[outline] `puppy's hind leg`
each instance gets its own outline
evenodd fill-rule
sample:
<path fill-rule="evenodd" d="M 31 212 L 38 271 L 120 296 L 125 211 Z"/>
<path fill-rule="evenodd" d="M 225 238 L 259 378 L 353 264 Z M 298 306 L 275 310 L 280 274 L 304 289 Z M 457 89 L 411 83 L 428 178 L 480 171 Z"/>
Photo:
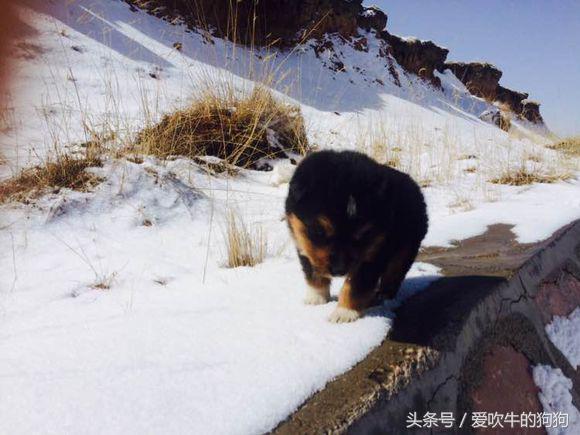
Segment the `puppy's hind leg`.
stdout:
<path fill-rule="evenodd" d="M 381 277 L 379 287 L 379 295 L 387 299 L 391 299 L 395 298 L 400 287 L 406 275 L 413 263 L 418 252 L 418 246 L 405 246 L 394 253 L 387 265 Z"/>
<path fill-rule="evenodd" d="M 330 298 L 330 278 L 322 276 L 315 271 L 307 257 L 298 253 L 300 261 L 308 286 L 307 292 L 303 302 L 308 305 L 318 305 L 327 303 Z"/>

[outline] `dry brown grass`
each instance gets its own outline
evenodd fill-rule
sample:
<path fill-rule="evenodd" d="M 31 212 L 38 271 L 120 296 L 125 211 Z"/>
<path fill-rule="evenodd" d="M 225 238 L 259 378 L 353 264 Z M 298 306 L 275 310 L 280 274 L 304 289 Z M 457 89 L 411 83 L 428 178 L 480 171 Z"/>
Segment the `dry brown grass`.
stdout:
<path fill-rule="evenodd" d="M 554 150 L 560 151 L 567 155 L 575 157 L 580 157 L 580 136 L 575 136 L 577 137 L 572 137 L 559 141 L 547 146 L 547 148 Z"/>
<path fill-rule="evenodd" d="M 74 156 L 67 154 L 59 154 L 54 158 L 46 160 L 42 165 L 25 169 L 15 176 L 0 183 L 0 204 L 11 200 L 20 201 L 27 201 L 38 196 L 47 189 L 58 190 L 62 188 L 69 188 L 75 190 L 85 190 L 99 183 L 101 179 L 94 175 L 87 172 L 86 168 L 102 166 L 102 160 L 98 155 L 92 152 L 87 152 L 81 156 Z"/>
<path fill-rule="evenodd" d="M 523 168 L 512 170 L 508 170 L 506 171 L 498 177 L 490 180 L 491 183 L 518 186 L 526 185 L 534 183 L 553 183 L 569 179 L 573 176 L 567 172 L 548 174 L 544 174 Z"/>
<path fill-rule="evenodd" d="M 227 88 L 225 92 L 208 91 L 194 101 L 189 108 L 167 115 L 157 124 L 144 130 L 138 135 L 135 146 L 136 151 L 164 158 L 177 155 L 192 158 L 209 155 L 224 159 L 228 164 L 246 168 L 255 168 L 258 161 L 263 158 L 278 158 L 287 156 L 286 152 L 305 154 L 308 148 L 303 118 L 299 107 L 283 103 L 272 96 L 271 92 L 262 87 L 256 87 L 249 95 L 241 97 Z"/>
<path fill-rule="evenodd" d="M 99 277 L 94 283 L 90 285 L 91 288 L 97 290 L 110 290 L 117 276 L 117 272 L 113 272 L 113 273 Z"/>
<path fill-rule="evenodd" d="M 226 267 L 233 268 L 243 266 L 248 266 L 252 267 L 263 262 L 267 249 L 267 240 L 264 232 L 262 228 L 256 228 L 253 232 L 248 228 L 239 214 L 230 211 L 227 216 L 226 229 L 226 242 L 227 254 Z"/>

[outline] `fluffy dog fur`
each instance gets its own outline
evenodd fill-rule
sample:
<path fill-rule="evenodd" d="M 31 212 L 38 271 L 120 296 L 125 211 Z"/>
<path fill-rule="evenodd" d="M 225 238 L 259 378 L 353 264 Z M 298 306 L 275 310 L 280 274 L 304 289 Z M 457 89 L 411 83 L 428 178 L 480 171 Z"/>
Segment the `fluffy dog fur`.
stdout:
<path fill-rule="evenodd" d="M 392 168 L 379 164 L 364 154 L 348 151 L 321 151 L 310 155 L 303 160 L 296 170 L 290 182 L 289 194 L 286 200 L 286 218 L 293 238 L 296 244 L 299 258 L 309 289 L 304 303 L 313 304 L 326 303 L 329 299 L 329 288 L 332 276 L 347 276 L 340 293 L 338 306 L 329 320 L 336 322 L 346 322 L 356 320 L 366 308 L 381 302 L 385 298 L 393 298 L 418 253 L 419 246 L 427 231 L 427 218 L 425 202 L 419 187 L 409 176 Z"/>

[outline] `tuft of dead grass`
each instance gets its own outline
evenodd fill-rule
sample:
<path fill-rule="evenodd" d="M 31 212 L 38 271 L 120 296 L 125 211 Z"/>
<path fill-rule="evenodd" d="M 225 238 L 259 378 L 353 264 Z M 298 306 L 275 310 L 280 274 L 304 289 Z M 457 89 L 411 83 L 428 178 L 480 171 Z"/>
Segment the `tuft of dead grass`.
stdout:
<path fill-rule="evenodd" d="M 177 155 L 192 158 L 203 156 L 213 156 L 223 159 L 227 164 L 241 167 L 258 169 L 260 159 L 288 157 L 287 152 L 304 155 L 308 149 L 307 139 L 302 115 L 299 107 L 284 103 L 274 98 L 269 90 L 258 86 L 248 95 L 240 97 L 230 90 L 222 92 L 208 90 L 187 108 L 167 115 L 156 125 L 146 128 L 138 135 L 135 146 L 136 151 L 164 158 Z"/>
<path fill-rule="evenodd" d="M 520 169 L 506 171 L 498 177 L 490 180 L 491 183 L 518 186 L 526 185 L 534 183 L 554 183 L 560 181 L 564 181 L 571 178 L 571 174 L 563 172 L 564 173 L 543 174 L 539 172 L 535 172 L 524 168 L 518 168 Z"/>
<path fill-rule="evenodd" d="M 567 155 L 575 157 L 580 157 L 580 135 L 575 137 L 571 137 L 551 144 L 547 146 L 547 148 L 558 151 L 560 151 Z"/>
<path fill-rule="evenodd" d="M 259 227 L 252 231 L 246 225 L 240 215 L 230 211 L 227 216 L 226 229 L 226 240 L 227 256 L 226 267 L 230 268 L 234 268 L 242 266 L 248 266 L 252 267 L 263 262 L 267 249 L 267 239 L 263 229 Z"/>
<path fill-rule="evenodd" d="M 89 287 L 96 290 L 110 290 L 117 276 L 117 272 L 113 272 L 113 273 L 103 276 L 102 276 Z"/>
<path fill-rule="evenodd" d="M 42 165 L 25 169 L 14 177 L 0 183 L 0 204 L 12 200 L 25 202 L 32 198 L 36 197 L 46 189 L 60 190 L 62 188 L 67 188 L 75 190 L 86 190 L 103 180 L 93 174 L 87 173 L 86 168 L 102 166 L 102 159 L 90 151 L 81 156 L 75 156 L 67 154 L 59 154 L 54 158 L 46 160 Z"/>

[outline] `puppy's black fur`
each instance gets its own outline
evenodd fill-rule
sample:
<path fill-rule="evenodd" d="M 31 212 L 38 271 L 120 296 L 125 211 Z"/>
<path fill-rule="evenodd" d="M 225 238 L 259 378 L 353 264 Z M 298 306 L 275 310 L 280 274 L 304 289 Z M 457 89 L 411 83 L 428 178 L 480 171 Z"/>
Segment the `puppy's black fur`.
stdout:
<path fill-rule="evenodd" d="M 385 298 L 393 298 L 416 256 L 421 242 L 427 231 L 428 222 L 425 203 L 420 188 L 408 175 L 389 167 L 380 164 L 363 154 L 349 151 L 321 151 L 310 155 L 301 162 L 291 180 L 286 205 L 287 222 L 297 246 L 300 261 L 308 284 L 321 297 L 317 304 L 328 300 L 328 288 L 331 276 L 348 275 L 338 300 L 340 307 L 359 312 Z"/>

